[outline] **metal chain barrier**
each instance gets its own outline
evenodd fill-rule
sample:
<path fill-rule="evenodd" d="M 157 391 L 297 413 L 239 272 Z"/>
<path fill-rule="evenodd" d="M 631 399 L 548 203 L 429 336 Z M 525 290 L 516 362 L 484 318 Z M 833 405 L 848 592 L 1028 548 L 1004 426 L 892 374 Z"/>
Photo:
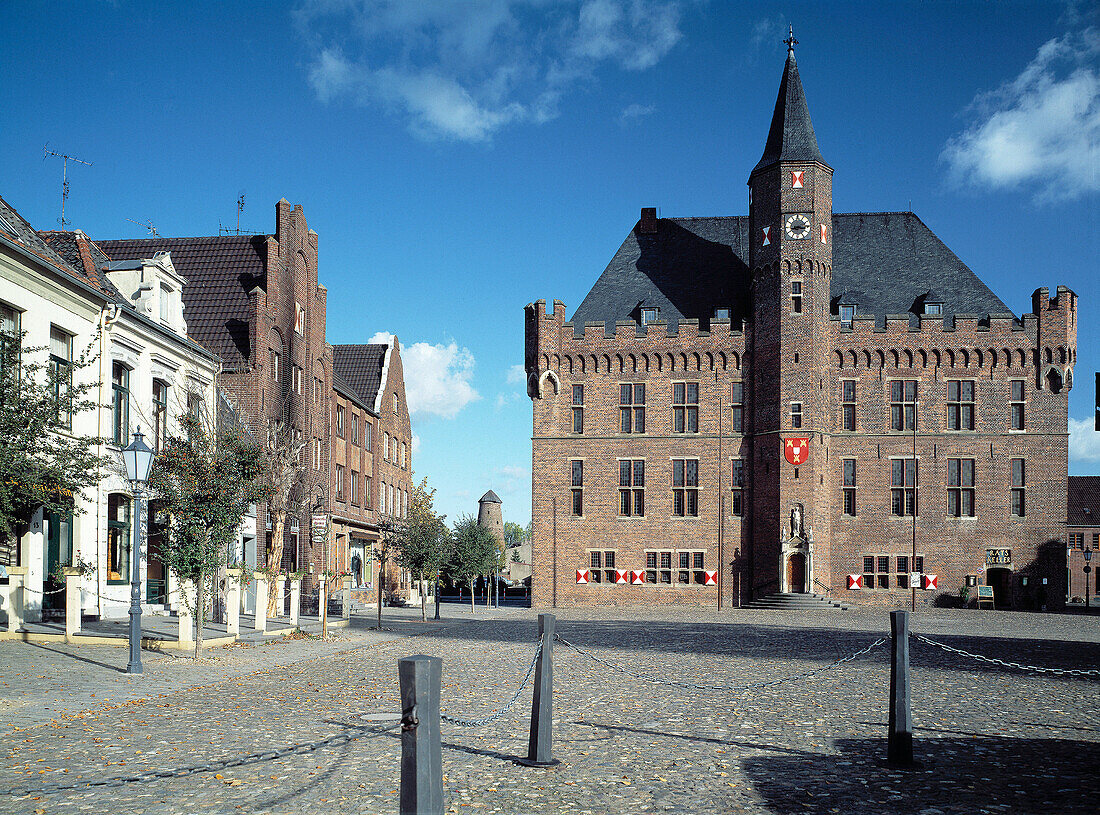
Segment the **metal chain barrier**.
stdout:
<path fill-rule="evenodd" d="M 606 660 L 556 635 L 558 642 L 592 660 L 622 674 L 651 683 L 696 690 L 715 691 L 736 694 L 806 678 L 835 668 L 857 658 L 886 643 L 889 638 L 880 638 L 864 648 L 824 666 L 805 672 L 776 679 L 737 686 L 721 685 L 723 686 L 706 685 L 668 680 L 634 672 Z"/>
<path fill-rule="evenodd" d="M 1002 660 L 973 653 L 939 642 L 918 634 L 912 634 L 914 638 L 922 642 L 939 648 L 948 652 L 967 657 L 982 662 L 1020 670 L 1041 673 L 1048 673 L 1056 675 L 1079 676 L 1100 676 L 1100 669 L 1064 669 L 1026 665 Z"/>
<path fill-rule="evenodd" d="M 163 770 L 153 770 L 140 774 L 82 781 L 68 784 L 55 784 L 38 787 L 17 787 L 6 790 L 2 794 L 15 797 L 21 797 L 95 788 L 112 788 L 137 783 L 146 783 L 168 778 L 178 778 L 196 774 L 212 772 L 265 761 L 274 760 L 288 755 L 309 753 L 330 745 L 346 743 L 369 737 L 374 737 L 396 729 L 400 726 L 400 721 L 389 725 L 376 727 L 352 726 L 350 730 L 316 741 L 285 746 L 218 761 Z"/>
<path fill-rule="evenodd" d="M 441 712 L 440 716 L 442 720 L 455 725 L 466 728 L 483 726 L 499 719 L 506 715 L 515 703 L 529 680 L 542 652 L 542 643 L 540 642 L 530 663 L 522 682 L 505 707 L 481 718 L 468 720 L 454 717 Z"/>

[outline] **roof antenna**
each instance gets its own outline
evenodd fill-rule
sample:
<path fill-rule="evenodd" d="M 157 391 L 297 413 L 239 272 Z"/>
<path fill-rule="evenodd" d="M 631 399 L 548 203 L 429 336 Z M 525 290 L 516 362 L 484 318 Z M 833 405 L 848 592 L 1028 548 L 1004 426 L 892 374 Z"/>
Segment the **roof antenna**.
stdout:
<path fill-rule="evenodd" d="M 91 162 L 84 161 L 73 156 L 49 150 L 48 141 L 44 147 L 44 158 L 51 156 L 63 158 L 63 177 L 61 207 L 61 217 L 59 221 L 62 230 L 65 230 L 66 226 L 71 223 L 65 217 L 65 208 L 69 192 L 69 183 L 67 179 L 67 164 L 69 160 L 89 166 L 92 166 Z"/>
<path fill-rule="evenodd" d="M 244 208 L 245 204 L 245 195 L 243 190 L 238 198 L 237 205 L 237 222 L 236 227 L 239 235 L 240 229 L 240 215 Z"/>
<path fill-rule="evenodd" d="M 126 220 L 139 226 L 146 227 L 150 235 L 157 237 L 161 237 L 152 222 L 148 221 L 144 224 L 139 222 L 132 219 L 127 218 Z"/>
<path fill-rule="evenodd" d="M 260 233 L 253 232 L 246 230 L 242 230 L 240 226 L 240 218 L 245 206 L 245 194 L 243 190 L 239 196 L 237 202 L 237 217 L 236 228 L 232 229 L 228 227 L 222 226 L 219 219 L 219 233 L 223 235 L 231 235 L 229 234 L 240 235 L 244 234 L 253 235 Z"/>

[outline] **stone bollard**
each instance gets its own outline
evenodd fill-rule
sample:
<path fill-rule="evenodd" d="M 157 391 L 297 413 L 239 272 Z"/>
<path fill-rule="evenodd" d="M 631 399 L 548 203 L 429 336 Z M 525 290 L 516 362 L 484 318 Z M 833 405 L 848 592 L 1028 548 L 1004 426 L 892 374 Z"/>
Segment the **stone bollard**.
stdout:
<path fill-rule="evenodd" d="M 65 642 L 70 643 L 75 642 L 75 635 L 79 631 L 81 623 L 81 574 L 79 569 L 74 567 L 62 567 L 65 579 Z"/>
<path fill-rule="evenodd" d="M 549 614 L 538 614 L 538 620 L 542 648 L 536 665 L 529 736 L 529 747 L 527 759 L 517 759 L 517 763 L 527 766 L 545 767 L 560 764 L 552 756 L 552 704 L 553 682 L 553 645 L 555 633 L 556 616 Z"/>
<path fill-rule="evenodd" d="M 180 581 L 179 589 L 181 600 L 178 611 L 178 642 L 181 650 L 186 646 L 194 646 L 194 612 L 193 608 L 196 602 L 196 595 L 194 591 L 192 582 L 188 580 Z"/>
<path fill-rule="evenodd" d="M 8 566 L 7 570 L 9 578 L 9 584 L 6 588 L 6 600 L 5 604 L 8 615 L 8 632 L 22 630 L 25 619 L 24 615 L 25 601 L 25 583 L 28 567 Z"/>
<path fill-rule="evenodd" d="M 401 744 L 400 815 L 441 815 L 443 811 L 442 759 L 440 718 L 441 658 L 423 655 L 416 655 L 400 659 L 398 665 L 402 715 L 401 720 Z"/>
<path fill-rule="evenodd" d="M 256 593 L 255 632 L 266 633 L 267 627 L 267 617 L 268 595 L 269 586 L 266 574 L 260 571 L 254 571 L 254 577 L 256 584 Z"/>
<path fill-rule="evenodd" d="M 912 721 L 910 701 L 909 644 L 909 611 L 891 611 L 892 650 L 888 734 L 888 764 L 898 767 L 914 767 Z"/>
<path fill-rule="evenodd" d="M 342 615 L 344 619 L 350 619 L 351 597 L 351 590 L 352 578 L 349 576 L 342 579 Z"/>
<path fill-rule="evenodd" d="M 301 599 L 301 590 L 302 578 L 298 577 L 290 579 L 290 623 L 296 628 L 299 624 Z"/>
<path fill-rule="evenodd" d="M 228 568 L 226 572 L 226 627 L 227 635 L 237 637 L 240 632 L 241 581 L 243 570 L 239 568 Z"/>
<path fill-rule="evenodd" d="M 283 616 L 285 607 L 286 584 L 287 580 L 284 575 L 277 575 L 273 580 L 270 590 L 276 599 L 276 605 L 275 618 Z"/>

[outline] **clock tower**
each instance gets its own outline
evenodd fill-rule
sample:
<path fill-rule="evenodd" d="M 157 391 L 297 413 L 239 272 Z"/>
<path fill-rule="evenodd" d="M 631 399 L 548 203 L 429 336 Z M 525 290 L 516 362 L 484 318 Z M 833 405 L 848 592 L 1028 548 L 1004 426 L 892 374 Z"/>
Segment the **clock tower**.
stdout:
<path fill-rule="evenodd" d="M 751 329 L 752 427 L 753 460 L 751 558 L 754 596 L 780 591 L 813 592 L 815 574 L 826 585 L 830 575 L 828 490 L 833 488 L 828 475 L 826 450 L 829 438 L 827 381 L 824 372 L 831 342 L 830 293 L 832 234 L 831 168 L 820 153 L 796 64 L 793 31 L 786 41 L 788 52 L 764 153 L 749 176 L 753 324 Z"/>

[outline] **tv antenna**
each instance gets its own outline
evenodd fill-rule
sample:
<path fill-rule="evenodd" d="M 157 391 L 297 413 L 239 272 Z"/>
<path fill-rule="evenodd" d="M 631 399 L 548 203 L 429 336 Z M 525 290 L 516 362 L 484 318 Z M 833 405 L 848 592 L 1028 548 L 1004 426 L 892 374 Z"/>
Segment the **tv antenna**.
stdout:
<path fill-rule="evenodd" d="M 126 220 L 139 226 L 145 227 L 152 236 L 161 237 L 159 233 L 151 221 L 147 221 L 143 223 L 127 218 Z"/>
<path fill-rule="evenodd" d="M 237 208 L 237 220 L 235 229 L 224 226 L 222 226 L 219 218 L 219 234 L 228 235 L 232 234 L 237 235 L 245 234 L 250 235 L 260 234 L 259 233 L 241 229 L 240 224 L 240 218 L 245 206 L 245 193 L 242 191 L 238 198 L 236 206 Z"/>
<path fill-rule="evenodd" d="M 49 150 L 48 143 L 44 146 L 44 158 L 51 156 L 63 158 L 63 177 L 61 207 L 61 217 L 59 221 L 60 225 L 63 231 L 70 222 L 65 217 L 65 208 L 69 192 L 69 183 L 67 179 L 67 165 L 70 160 L 88 166 L 92 166 L 91 162 L 84 161 L 73 156 Z"/>

